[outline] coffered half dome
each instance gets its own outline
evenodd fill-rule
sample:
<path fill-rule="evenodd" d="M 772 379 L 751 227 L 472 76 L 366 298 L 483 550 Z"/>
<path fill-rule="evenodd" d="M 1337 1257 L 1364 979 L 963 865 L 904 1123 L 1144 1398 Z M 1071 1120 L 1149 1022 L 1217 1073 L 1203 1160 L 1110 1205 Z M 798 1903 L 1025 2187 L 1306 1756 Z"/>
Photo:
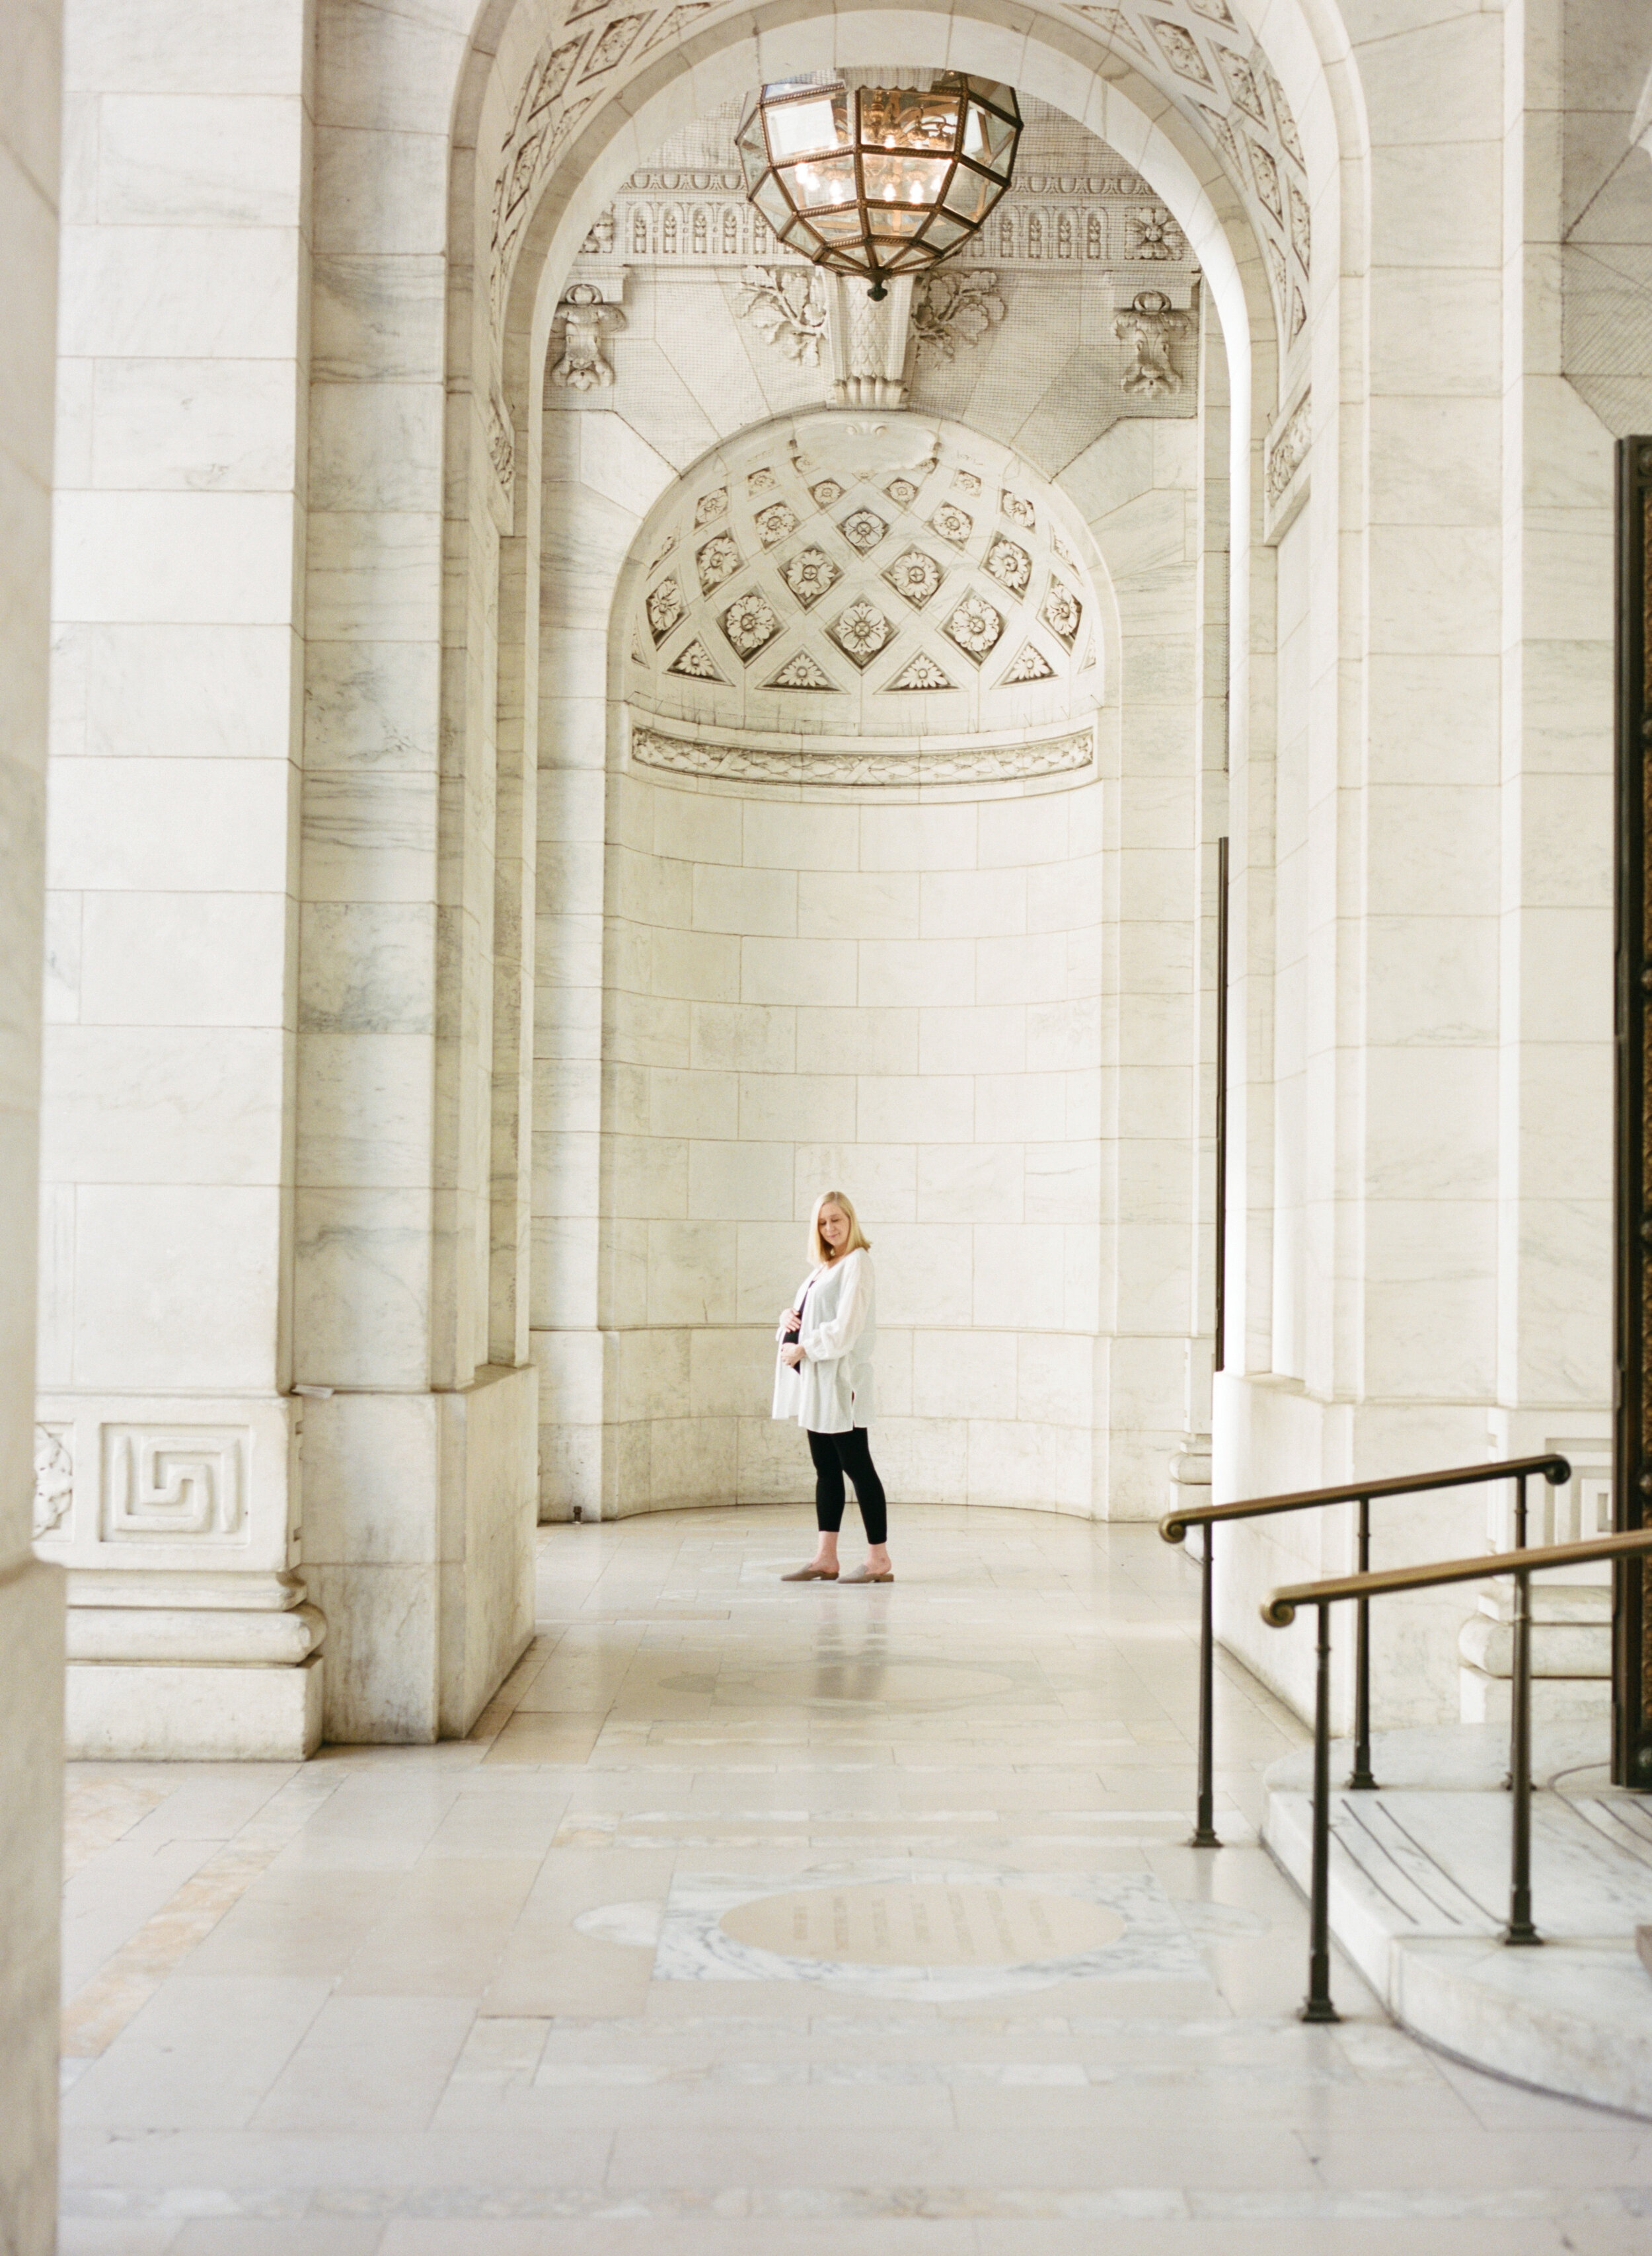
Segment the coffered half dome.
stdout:
<path fill-rule="evenodd" d="M 626 699 L 633 711 L 744 731 L 839 737 L 949 736 L 1048 727 L 1090 716 L 1102 699 L 1102 662 L 1091 538 L 1072 504 L 1013 451 L 959 426 L 897 412 L 880 419 L 853 410 L 789 418 L 741 434 L 707 456 L 656 504 L 632 552 L 637 568 L 624 662 Z"/>

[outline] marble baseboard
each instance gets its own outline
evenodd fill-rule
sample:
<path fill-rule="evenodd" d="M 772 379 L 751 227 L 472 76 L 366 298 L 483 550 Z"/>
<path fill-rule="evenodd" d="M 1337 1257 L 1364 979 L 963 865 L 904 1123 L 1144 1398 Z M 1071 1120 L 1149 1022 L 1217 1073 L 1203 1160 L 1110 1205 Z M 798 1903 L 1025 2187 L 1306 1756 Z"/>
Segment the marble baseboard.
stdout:
<path fill-rule="evenodd" d="M 66 1672 L 66 1752 L 71 1759 L 299 1761 L 313 1754 L 321 1742 L 322 1676 L 319 1654 L 294 1666 L 72 1662 Z"/>

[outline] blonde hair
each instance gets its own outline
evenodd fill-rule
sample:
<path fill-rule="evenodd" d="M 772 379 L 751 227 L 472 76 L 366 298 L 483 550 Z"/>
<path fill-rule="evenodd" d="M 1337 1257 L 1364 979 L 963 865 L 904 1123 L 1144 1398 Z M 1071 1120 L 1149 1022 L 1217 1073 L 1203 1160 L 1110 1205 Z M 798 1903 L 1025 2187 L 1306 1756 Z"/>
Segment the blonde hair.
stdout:
<path fill-rule="evenodd" d="M 817 1198 L 811 1214 L 809 1233 L 810 1255 L 817 1263 L 829 1264 L 854 1250 L 870 1250 L 870 1242 L 862 1230 L 852 1202 L 844 1192 L 828 1189 Z M 821 1237 L 820 1218 L 827 1205 L 835 1205 L 844 1213 L 850 1225 L 848 1237 L 840 1252 L 835 1253 Z"/>

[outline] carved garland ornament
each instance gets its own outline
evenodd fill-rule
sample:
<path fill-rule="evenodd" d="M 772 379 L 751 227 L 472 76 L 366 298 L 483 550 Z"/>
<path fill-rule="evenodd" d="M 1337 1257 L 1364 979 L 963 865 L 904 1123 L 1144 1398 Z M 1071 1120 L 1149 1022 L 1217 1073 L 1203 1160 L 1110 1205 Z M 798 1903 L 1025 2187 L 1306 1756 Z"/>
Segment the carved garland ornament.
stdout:
<path fill-rule="evenodd" d="M 674 737 L 651 727 L 636 727 L 631 734 L 631 755 L 637 765 L 666 772 L 735 781 L 794 786 L 801 783 L 869 786 L 1011 781 L 1087 768 L 1094 758 L 1093 734 L 1089 729 L 1030 744 L 985 746 L 973 742 L 919 750 L 855 750 L 805 751 L 712 743 Z"/>
<path fill-rule="evenodd" d="M 1288 491 L 1309 454 L 1312 435 L 1311 392 L 1305 392 L 1269 450 L 1266 471 L 1266 498 L 1269 511 L 1275 510 Z"/>

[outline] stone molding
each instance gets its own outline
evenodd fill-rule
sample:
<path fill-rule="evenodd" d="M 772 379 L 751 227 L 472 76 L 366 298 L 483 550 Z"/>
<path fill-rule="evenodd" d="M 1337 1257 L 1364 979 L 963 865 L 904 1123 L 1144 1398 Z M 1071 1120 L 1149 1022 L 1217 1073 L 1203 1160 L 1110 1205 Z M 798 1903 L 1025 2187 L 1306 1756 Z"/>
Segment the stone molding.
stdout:
<path fill-rule="evenodd" d="M 1094 727 L 1020 744 L 940 743 L 902 748 L 838 747 L 805 750 L 778 745 L 742 744 L 674 735 L 651 725 L 633 723 L 630 737 L 631 758 L 638 765 L 674 773 L 763 785 L 823 785 L 871 786 L 1010 782 L 1083 769 L 1094 762 Z"/>

